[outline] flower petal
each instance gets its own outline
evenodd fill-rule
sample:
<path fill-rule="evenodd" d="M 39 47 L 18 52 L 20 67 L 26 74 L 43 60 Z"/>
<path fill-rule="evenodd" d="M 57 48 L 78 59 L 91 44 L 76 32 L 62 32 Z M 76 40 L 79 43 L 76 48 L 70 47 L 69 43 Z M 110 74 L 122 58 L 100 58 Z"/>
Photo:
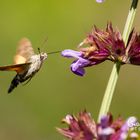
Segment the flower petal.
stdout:
<path fill-rule="evenodd" d="M 77 75 L 82 76 L 86 73 L 85 72 L 84 68 L 78 68 L 78 69 L 74 71 L 72 68 L 73 66 L 71 64 L 71 71 Z"/>
<path fill-rule="evenodd" d="M 82 52 L 76 51 L 69 49 L 63 51 L 62 50 L 61 55 L 65 57 L 72 58 L 70 57 L 79 58 L 81 55 L 82 57 Z"/>
<path fill-rule="evenodd" d="M 89 65 L 90 63 L 90 61 L 82 58 L 79 58 L 79 59 L 75 61 L 71 64 L 71 68 L 72 72 L 73 72 L 78 75 L 81 76 L 83 76 L 85 73 L 84 67 Z"/>
<path fill-rule="evenodd" d="M 96 0 L 96 2 L 101 3 L 105 1 L 106 0 Z"/>

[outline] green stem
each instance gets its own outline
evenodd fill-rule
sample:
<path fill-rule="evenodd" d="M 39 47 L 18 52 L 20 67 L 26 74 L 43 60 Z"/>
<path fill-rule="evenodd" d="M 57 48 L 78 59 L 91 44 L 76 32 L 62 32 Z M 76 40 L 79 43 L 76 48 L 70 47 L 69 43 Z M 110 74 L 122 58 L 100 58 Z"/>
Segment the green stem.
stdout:
<path fill-rule="evenodd" d="M 131 8 L 130 8 L 128 16 L 126 22 L 123 33 L 123 39 L 125 43 L 126 46 L 128 39 L 128 38 L 131 31 L 131 30 L 134 20 L 136 12 L 136 9 L 138 4 L 138 0 L 132 0 Z"/>
<path fill-rule="evenodd" d="M 107 114 L 109 110 L 113 96 L 117 82 L 118 78 L 121 65 L 121 64 L 117 62 L 117 63 L 114 64 L 112 71 L 110 75 L 110 76 L 105 92 L 102 102 L 98 118 L 98 121 L 99 123 L 102 116 Z M 128 39 L 128 38 L 131 31 L 132 26 L 134 19 L 135 15 L 138 2 L 138 0 L 132 0 L 131 8 L 130 8 L 126 22 L 123 33 L 123 39 L 125 43 L 126 46 Z"/>

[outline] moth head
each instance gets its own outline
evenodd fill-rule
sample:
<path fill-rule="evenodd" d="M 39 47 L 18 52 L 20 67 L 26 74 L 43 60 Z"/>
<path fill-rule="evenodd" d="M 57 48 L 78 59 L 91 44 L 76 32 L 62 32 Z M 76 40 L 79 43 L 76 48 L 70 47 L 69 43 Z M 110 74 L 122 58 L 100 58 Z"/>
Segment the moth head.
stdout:
<path fill-rule="evenodd" d="M 41 52 L 40 54 L 40 58 L 43 62 L 46 58 L 47 60 L 47 53 L 43 52 Z"/>

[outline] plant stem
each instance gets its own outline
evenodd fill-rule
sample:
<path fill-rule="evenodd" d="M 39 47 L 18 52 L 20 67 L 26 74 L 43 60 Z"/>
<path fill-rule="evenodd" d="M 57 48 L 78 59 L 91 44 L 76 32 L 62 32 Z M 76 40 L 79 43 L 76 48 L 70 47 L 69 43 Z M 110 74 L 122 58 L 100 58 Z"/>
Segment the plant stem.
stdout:
<path fill-rule="evenodd" d="M 130 8 L 128 16 L 126 22 L 123 33 L 123 39 L 125 43 L 126 46 L 128 39 L 128 38 L 131 31 L 131 30 L 134 20 L 136 12 L 136 9 L 138 4 L 138 0 L 132 0 L 131 8 Z"/>
<path fill-rule="evenodd" d="M 107 114 L 109 110 L 113 96 L 117 82 L 118 78 L 121 65 L 118 61 L 117 63 L 114 64 L 112 71 L 110 75 L 110 76 L 105 92 L 102 102 L 101 107 L 99 112 L 98 121 L 99 123 L 102 116 Z M 138 2 L 138 0 L 132 0 L 131 7 L 129 11 L 128 15 L 124 29 L 123 34 L 123 39 L 125 43 L 126 46 L 128 39 L 128 38 L 131 31 L 132 26 L 134 19 L 135 15 Z"/>

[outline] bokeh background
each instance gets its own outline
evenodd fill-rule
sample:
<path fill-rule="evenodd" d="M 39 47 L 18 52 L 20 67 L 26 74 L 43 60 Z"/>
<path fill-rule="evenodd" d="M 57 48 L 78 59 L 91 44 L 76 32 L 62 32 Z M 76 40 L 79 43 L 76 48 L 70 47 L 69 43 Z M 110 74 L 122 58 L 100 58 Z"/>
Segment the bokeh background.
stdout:
<path fill-rule="evenodd" d="M 52 55 L 49 55 L 47 60 L 40 71 L 32 80 L 32 81 L 25 86 L 20 85 L 14 90 L 12 94 L 7 94 L 8 88 L 12 79 L 15 74 L 14 72 L 0 72 L 0 140 L 61 140 L 64 138 L 57 133 L 55 127 L 64 127 L 61 123 L 61 119 L 67 114 L 75 114 L 84 109 L 86 109 L 91 113 L 96 121 L 98 114 L 105 88 L 112 68 L 113 63 L 109 62 L 105 62 L 99 65 L 92 67 L 86 69 L 86 75 L 83 77 L 79 77 L 75 75 L 70 71 L 69 67 L 72 60 L 63 57 L 59 54 Z M 100 28 L 105 28 L 107 21 L 112 21 L 114 27 L 118 27 L 122 33 L 130 5 L 131 0 L 106 0 L 106 2 L 102 4 L 98 4 L 93 0 L 23 0 L 20 1 L 16 0 L 0 0 L 0 65 L 12 64 L 14 55 L 16 50 L 17 42 L 23 37 L 28 37 L 32 42 L 35 52 L 38 53 L 37 48 L 40 47 L 42 51 L 48 52 L 67 49 L 67 48 L 76 49 L 76 47 L 86 36 L 91 30 L 94 25 L 98 26 Z M 116 117 L 121 114 L 124 118 L 135 115 L 139 118 L 140 116 L 140 67 L 136 66 L 125 65 L 121 68 L 120 75 L 115 93 L 110 110 L 114 115 Z M 140 32 L 140 8 L 139 8 L 135 19 L 134 26 Z M 47 42 L 44 46 L 40 44 L 47 38 Z"/>

